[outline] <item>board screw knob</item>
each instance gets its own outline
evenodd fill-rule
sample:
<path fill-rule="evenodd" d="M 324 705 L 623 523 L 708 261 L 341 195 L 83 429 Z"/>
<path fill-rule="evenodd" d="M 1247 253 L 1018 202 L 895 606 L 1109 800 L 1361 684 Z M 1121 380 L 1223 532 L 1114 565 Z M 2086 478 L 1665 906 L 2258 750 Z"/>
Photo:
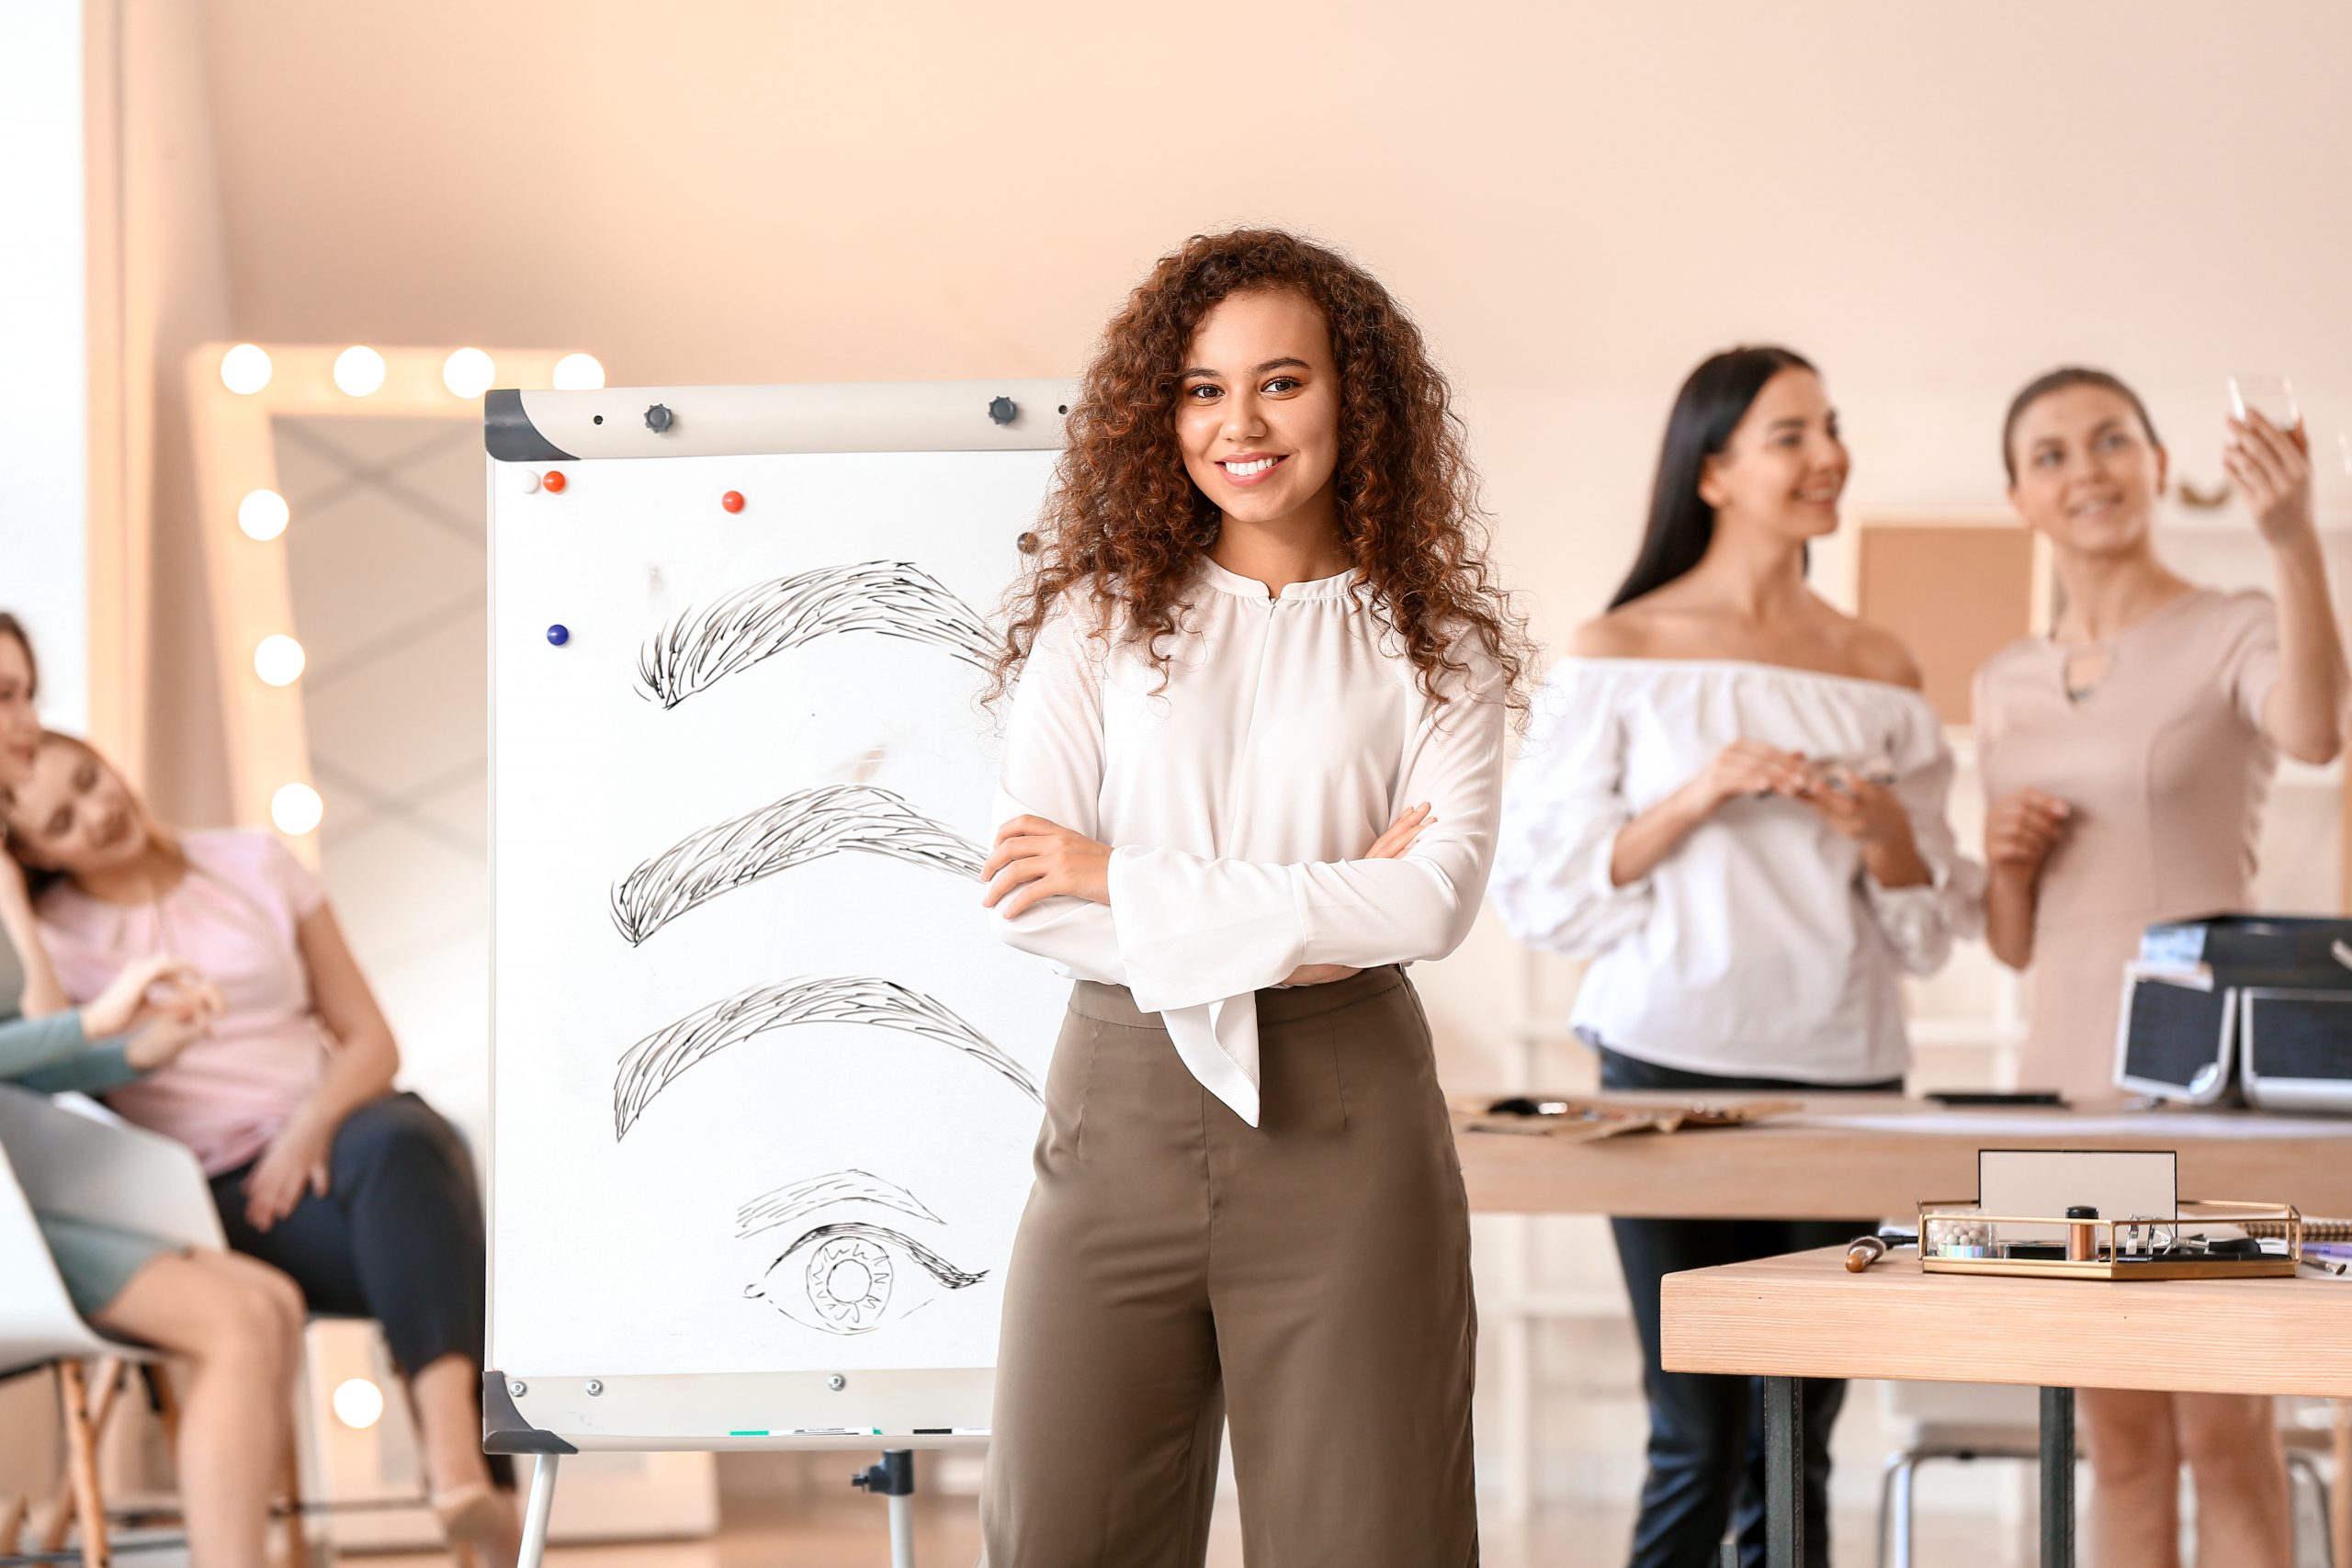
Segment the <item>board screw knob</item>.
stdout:
<path fill-rule="evenodd" d="M 846 1385 L 846 1379 L 842 1374 L 830 1374 L 827 1380 L 827 1385 L 830 1390 L 839 1392 L 844 1389 Z"/>

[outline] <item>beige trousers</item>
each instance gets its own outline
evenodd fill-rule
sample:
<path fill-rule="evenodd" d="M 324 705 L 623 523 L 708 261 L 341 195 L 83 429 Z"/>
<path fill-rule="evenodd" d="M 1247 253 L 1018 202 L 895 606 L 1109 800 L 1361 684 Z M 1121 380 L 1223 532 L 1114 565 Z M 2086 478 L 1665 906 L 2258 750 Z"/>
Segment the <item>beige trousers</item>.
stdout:
<path fill-rule="evenodd" d="M 1247 1562 L 1254 1568 L 1469 1568 L 1477 1562 L 1471 1438 L 1475 1338 L 1466 1201 L 1419 998 L 1393 966 L 1329 985 L 1261 992 L 1261 1126 L 1250 1129 L 1191 1077 L 1159 1023 L 1120 987 L 1080 983 L 1051 1064 L 1033 1187 L 1010 1261 L 982 1518 L 989 1568 L 1195 1568 L 1204 1559 L 1223 1424 L 1230 1422 Z"/>

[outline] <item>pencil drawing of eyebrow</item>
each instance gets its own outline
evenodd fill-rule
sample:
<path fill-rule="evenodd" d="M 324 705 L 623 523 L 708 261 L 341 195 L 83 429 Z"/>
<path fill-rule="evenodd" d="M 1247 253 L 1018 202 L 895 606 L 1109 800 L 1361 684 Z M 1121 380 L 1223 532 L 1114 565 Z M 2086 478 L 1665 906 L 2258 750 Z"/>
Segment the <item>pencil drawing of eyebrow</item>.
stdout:
<path fill-rule="evenodd" d="M 737 1239 L 745 1239 L 833 1205 L 854 1201 L 866 1201 L 934 1224 L 945 1223 L 909 1190 L 854 1167 L 784 1186 L 746 1201 L 737 1211 Z"/>
<path fill-rule="evenodd" d="M 997 648 L 985 624 L 960 598 L 912 562 L 875 560 L 816 570 L 754 584 L 704 610 L 684 613 L 643 645 L 639 660 L 639 692 L 669 708 L 719 681 L 774 655 L 831 635 L 862 631 L 939 646 L 972 666 L 988 669 Z"/>
<path fill-rule="evenodd" d="M 855 852 L 877 854 L 978 879 L 986 860 L 977 846 L 921 812 L 893 791 L 852 783 L 797 791 L 758 810 L 701 829 L 639 865 L 612 887 L 610 913 L 615 925 L 630 945 L 639 945 L 669 920 L 721 894 L 824 855 Z"/>
<path fill-rule="evenodd" d="M 903 985 L 874 976 L 829 976 L 752 988 L 695 1011 L 637 1043 L 621 1057 L 615 1085 L 614 1106 L 616 1142 L 623 1138 L 653 1099 L 687 1069 L 736 1044 L 777 1031 L 808 1024 L 854 1024 L 915 1034 L 945 1045 L 986 1065 L 1035 1102 L 1043 1104 L 1037 1086 L 1022 1066 L 944 1005 Z"/>

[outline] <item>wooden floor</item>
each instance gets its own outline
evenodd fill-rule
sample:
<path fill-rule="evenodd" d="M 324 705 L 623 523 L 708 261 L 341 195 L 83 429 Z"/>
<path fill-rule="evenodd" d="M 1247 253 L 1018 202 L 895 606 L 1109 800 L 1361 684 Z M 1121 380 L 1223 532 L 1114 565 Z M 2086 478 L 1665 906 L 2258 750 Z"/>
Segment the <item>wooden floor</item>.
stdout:
<path fill-rule="evenodd" d="M 709 1541 L 552 1549 L 547 1559 L 549 1568 L 889 1568 L 885 1503 L 853 1495 L 836 1501 L 799 1499 L 780 1503 L 729 1499 L 725 1529 Z M 1483 1568 L 1623 1568 L 1631 1520 L 1623 1512 L 1555 1507 L 1543 1510 L 1523 1529 L 1490 1520 L 1483 1529 Z M 917 1545 L 918 1568 L 972 1568 L 978 1552 L 975 1505 L 970 1498 L 932 1497 L 921 1502 Z M 2002 1540 L 1985 1540 L 1983 1520 L 1930 1520 L 1916 1568 L 2022 1568 Z M 1865 1568 L 1874 1562 L 1871 1518 L 1865 1515 L 1836 1519 L 1833 1560 L 1844 1568 Z M 1219 1511 L 1208 1560 L 1211 1568 L 1242 1568 L 1238 1517 L 1228 1507 Z M 345 1559 L 356 1568 L 447 1568 L 447 1557 L 417 1555 Z"/>

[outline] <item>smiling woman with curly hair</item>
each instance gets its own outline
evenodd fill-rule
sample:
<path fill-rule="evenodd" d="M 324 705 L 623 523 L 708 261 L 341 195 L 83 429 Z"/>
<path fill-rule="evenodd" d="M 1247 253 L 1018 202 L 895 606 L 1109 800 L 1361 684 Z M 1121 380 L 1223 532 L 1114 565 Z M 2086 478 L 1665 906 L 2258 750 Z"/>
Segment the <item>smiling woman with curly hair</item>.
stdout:
<path fill-rule="evenodd" d="M 1008 942 L 1050 960 L 1078 982 L 1049 1073 L 1034 1187 L 1009 1266 L 984 1520 L 988 1562 L 1027 1568 L 1198 1563 L 1215 1488 L 1220 1423 L 1230 1417 L 1250 1561 L 1453 1566 L 1476 1562 L 1470 1421 L 1474 1341 L 1466 1206 L 1423 1013 L 1402 966 L 1452 952 L 1473 922 L 1494 852 L 1507 710 L 1519 702 L 1524 633 L 1483 555 L 1483 524 L 1448 390 L 1410 321 L 1375 279 L 1331 251 L 1275 231 L 1197 237 L 1162 260 L 1114 319 L 1081 385 L 1035 570 L 1013 593 L 996 673 L 1012 696 L 987 899 Z"/>
<path fill-rule="evenodd" d="M 1066 423 L 1068 445 L 1045 515 L 1039 567 L 1017 587 L 997 669 L 1001 690 L 1027 657 L 1057 601 L 1073 589 L 1154 640 L 1175 634 L 1177 609 L 1204 553 L 1214 554 L 1227 518 L 1221 501 L 1179 446 L 1178 402 L 1198 400 L 1184 373 L 1187 349 L 1204 319 L 1227 296 L 1281 291 L 1310 305 L 1321 320 L 1337 380 L 1337 460 L 1324 502 L 1348 564 L 1395 624 L 1425 685 L 1465 667 L 1447 655 L 1449 639 L 1470 629 L 1515 703 L 1529 649 L 1484 557 L 1484 520 L 1447 382 L 1430 358 L 1419 330 L 1379 282 L 1336 253 L 1282 231 L 1247 230 L 1195 238 L 1162 259 L 1108 326 Z"/>

